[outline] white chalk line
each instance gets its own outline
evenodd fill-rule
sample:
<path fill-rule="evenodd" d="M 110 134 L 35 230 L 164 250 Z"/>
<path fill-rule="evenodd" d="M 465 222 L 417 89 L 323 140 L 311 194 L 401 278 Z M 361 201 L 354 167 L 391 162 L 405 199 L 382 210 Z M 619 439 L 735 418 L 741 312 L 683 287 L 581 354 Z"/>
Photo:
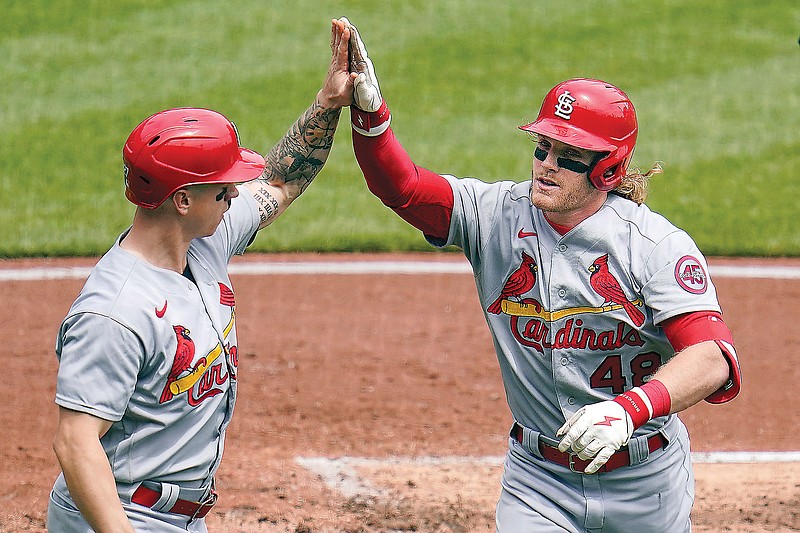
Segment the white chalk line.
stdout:
<path fill-rule="evenodd" d="M 459 262 L 421 261 L 338 261 L 308 262 L 272 262 L 234 263 L 229 266 L 229 273 L 233 275 L 267 275 L 271 274 L 292 275 L 321 275 L 397 274 L 412 275 L 439 274 L 472 274 L 471 266 L 465 260 Z M 750 278 L 800 280 L 800 267 L 782 266 L 729 265 L 709 266 L 712 278 Z M 85 279 L 90 274 L 91 267 L 33 267 L 16 269 L 0 269 L 0 282 L 53 280 L 70 279 Z"/>
<path fill-rule="evenodd" d="M 498 467 L 503 464 L 505 456 L 455 456 L 435 457 L 431 456 L 413 457 L 400 457 L 394 456 L 382 459 L 361 457 L 343 457 L 335 458 L 299 456 L 295 458 L 295 463 L 320 477 L 327 487 L 337 491 L 346 497 L 384 497 L 390 495 L 387 490 L 375 486 L 357 472 L 357 467 L 426 466 L 489 466 Z M 800 462 L 800 451 L 788 451 L 784 452 L 692 452 L 692 461 L 696 464 L 726 464 L 781 463 Z"/>
<path fill-rule="evenodd" d="M 294 462 L 320 477 L 327 487 L 337 491 L 346 497 L 386 497 L 389 491 L 375 486 L 359 475 L 356 469 L 361 466 L 379 467 L 390 466 L 427 466 L 460 465 L 472 466 L 479 465 L 498 466 L 502 464 L 503 457 L 497 456 L 459 457 L 455 456 L 445 457 L 394 457 L 381 459 L 354 457 L 327 458 L 323 457 L 296 457 Z"/>

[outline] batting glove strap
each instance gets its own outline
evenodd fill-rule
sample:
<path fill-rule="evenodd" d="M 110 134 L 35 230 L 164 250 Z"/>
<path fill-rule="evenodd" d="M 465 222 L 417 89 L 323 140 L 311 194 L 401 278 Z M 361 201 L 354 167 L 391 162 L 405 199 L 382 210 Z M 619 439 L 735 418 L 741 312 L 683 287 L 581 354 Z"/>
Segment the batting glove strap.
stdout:
<path fill-rule="evenodd" d="M 654 379 L 640 387 L 636 387 L 614 398 L 613 401 L 622 406 L 633 422 L 634 430 L 642 426 L 651 419 L 669 414 L 671 407 L 671 398 L 667 389 L 660 381 Z"/>
<path fill-rule="evenodd" d="M 362 135 L 370 137 L 381 135 L 389 128 L 391 120 L 391 115 L 388 107 L 383 100 L 378 109 L 373 112 L 367 112 L 351 105 L 351 122 L 353 130 Z"/>

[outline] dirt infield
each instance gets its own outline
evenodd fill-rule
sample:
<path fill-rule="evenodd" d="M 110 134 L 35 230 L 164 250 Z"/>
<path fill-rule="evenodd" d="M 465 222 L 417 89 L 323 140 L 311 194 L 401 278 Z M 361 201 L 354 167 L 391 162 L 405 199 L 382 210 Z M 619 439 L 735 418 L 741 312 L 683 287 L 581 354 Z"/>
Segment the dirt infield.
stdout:
<path fill-rule="evenodd" d="M 470 274 L 308 274 L 234 275 L 240 343 L 240 394 L 217 483 L 222 499 L 206 519 L 212 532 L 492 531 L 501 466 L 493 460 L 504 453 L 510 419 L 495 358 Z M 0 463 L 0 531 L 43 531 L 49 489 L 59 470 L 51 445 L 56 420 L 54 339 L 58 324 L 83 284 L 82 280 L 0 281 L 0 322 L 10 349 L 1 390 L 8 406 L 0 412 L 0 424 L 10 451 Z M 689 429 L 694 451 L 796 451 L 800 412 L 794 408 L 796 383 L 800 382 L 800 329 L 795 325 L 793 312 L 800 304 L 800 280 L 715 278 L 727 322 L 734 333 L 745 379 L 742 393 L 732 403 L 720 406 L 698 405 L 680 415 Z M 696 464 L 697 497 L 693 517 L 696 532 L 800 531 L 800 464 L 796 463 Z M 242 261 L 387 260 L 464 261 L 451 254 L 417 254 L 398 256 L 248 256 Z M 94 264 L 92 260 L 0 261 L 0 269 Z M 339 467 L 327 481 L 300 458 L 319 458 Z M 712 267 L 725 264 L 799 264 L 791 261 L 711 261 Z"/>

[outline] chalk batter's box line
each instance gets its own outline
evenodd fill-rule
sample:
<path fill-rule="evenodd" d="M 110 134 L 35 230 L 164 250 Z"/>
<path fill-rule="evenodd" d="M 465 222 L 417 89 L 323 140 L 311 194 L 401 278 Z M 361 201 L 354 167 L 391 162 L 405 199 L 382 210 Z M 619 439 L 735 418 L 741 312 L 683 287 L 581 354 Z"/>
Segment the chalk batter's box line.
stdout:
<path fill-rule="evenodd" d="M 394 456 L 383 458 L 355 457 L 345 456 L 337 458 L 296 456 L 295 462 L 301 465 L 321 461 L 346 464 L 352 466 L 416 465 L 424 466 L 453 465 L 463 464 L 476 465 L 501 465 L 506 457 L 498 454 L 498 456 L 423 456 L 414 457 Z M 776 462 L 785 463 L 800 462 L 800 451 L 720 451 L 716 452 L 691 452 L 693 463 L 703 464 L 724 463 L 772 463 Z"/>
<path fill-rule="evenodd" d="M 320 477 L 326 486 L 347 497 L 372 496 L 379 497 L 388 496 L 387 490 L 376 487 L 356 471 L 357 467 L 418 466 L 448 466 L 455 465 L 500 467 L 504 460 L 504 456 L 455 456 L 435 457 L 431 456 L 411 457 L 400 457 L 394 456 L 385 458 L 347 457 L 334 458 L 318 457 L 300 457 L 295 457 L 295 463 Z M 784 452 L 692 452 L 693 463 L 704 464 L 791 463 L 800 462 L 800 451 L 788 451 Z"/>
<path fill-rule="evenodd" d="M 377 274 L 390 275 L 398 274 L 413 275 L 438 274 L 472 274 L 469 264 L 465 260 L 444 262 L 428 261 L 362 261 L 288 262 L 254 262 L 238 261 L 230 265 L 229 273 L 233 275 L 254 275 L 277 274 L 300 275 L 317 274 L 346 275 Z M 783 266 L 735 265 L 710 265 L 709 270 L 712 278 L 751 278 L 800 280 L 800 267 Z M 66 279 L 86 279 L 92 267 L 32 267 L 30 268 L 0 268 L 0 282 L 51 280 Z"/>

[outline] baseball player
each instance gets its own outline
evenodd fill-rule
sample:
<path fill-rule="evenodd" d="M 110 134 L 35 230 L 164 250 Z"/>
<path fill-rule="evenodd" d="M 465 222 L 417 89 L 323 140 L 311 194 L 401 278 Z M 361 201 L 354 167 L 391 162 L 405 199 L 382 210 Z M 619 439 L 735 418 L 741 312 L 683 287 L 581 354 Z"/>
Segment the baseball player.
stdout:
<path fill-rule="evenodd" d="M 258 231 L 273 222 L 311 183 L 328 157 L 342 107 L 351 104 L 353 86 L 347 63 L 349 31 L 343 20 L 333 20 L 331 36 L 332 57 L 327 77 L 314 102 L 266 157 L 240 146 L 235 126 L 221 114 L 207 109 L 183 108 L 158 112 L 137 126 L 126 141 L 123 152 L 127 198 L 137 206 L 133 222 L 97 264 L 59 329 L 56 348 L 59 364 L 56 395 L 60 416 L 53 446 L 63 472 L 56 480 L 49 501 L 47 527 L 52 532 L 124 531 L 133 532 L 206 531 L 204 517 L 215 503 L 214 476 L 222 458 L 225 433 L 235 405 L 239 362 L 236 331 L 235 294 L 226 269 L 231 256 L 243 253 Z"/>
<path fill-rule="evenodd" d="M 436 246 L 454 245 L 462 249 L 473 269 L 479 299 L 489 326 L 513 419 L 496 516 L 497 531 L 689 532 L 694 485 L 687 430 L 675 414 L 700 401 L 723 403 L 738 395 L 741 377 L 731 335 L 725 324 L 704 257 L 689 236 L 643 204 L 646 183 L 657 167 L 644 174 L 628 168 L 638 131 L 634 108 L 628 97 L 612 84 L 590 79 L 572 79 L 559 84 L 546 94 L 536 121 L 520 127 L 534 137 L 531 181 L 490 183 L 434 173 L 413 163 L 390 129 L 391 115 L 382 97 L 372 63 L 356 29 L 351 26 L 351 70 L 358 73 L 351 112 L 354 150 L 370 190 Z"/>

